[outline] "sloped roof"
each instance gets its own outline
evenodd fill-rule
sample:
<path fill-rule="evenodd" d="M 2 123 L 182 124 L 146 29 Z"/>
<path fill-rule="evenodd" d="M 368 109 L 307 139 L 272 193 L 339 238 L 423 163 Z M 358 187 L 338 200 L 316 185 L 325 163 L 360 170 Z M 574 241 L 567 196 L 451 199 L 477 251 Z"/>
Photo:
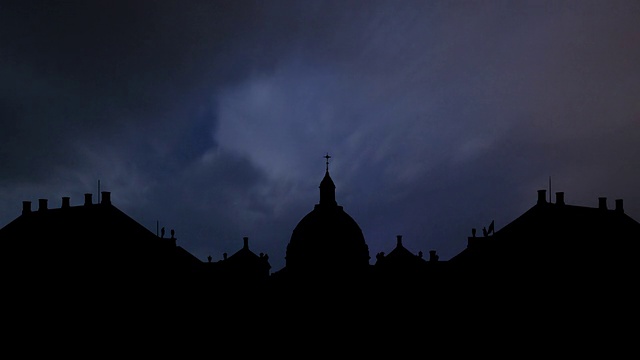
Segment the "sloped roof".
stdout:
<path fill-rule="evenodd" d="M 625 214 L 620 200 L 614 209 L 606 208 L 606 198 L 600 198 L 599 207 L 569 205 L 561 201 L 554 203 L 543 201 L 543 197 L 539 195 L 539 201 L 523 214 L 488 237 L 469 238 L 468 247 L 449 261 L 453 262 L 474 259 L 510 260 L 524 259 L 535 261 L 570 261 L 574 260 L 589 261 L 596 261 L 605 257 L 623 257 L 628 249 L 637 247 L 640 240 L 640 223 Z"/>
<path fill-rule="evenodd" d="M 390 265 L 407 265 L 419 263 L 419 264 L 427 262 L 420 256 L 411 252 L 411 251 L 404 247 L 402 243 L 402 236 L 398 234 L 395 248 L 389 253 L 378 258 L 375 265 L 381 264 Z"/>
<path fill-rule="evenodd" d="M 244 243 L 242 248 L 227 258 L 225 262 L 239 266 L 253 266 L 257 265 L 262 267 L 266 266 L 268 270 L 271 267 L 268 262 L 268 256 L 264 254 L 257 255 L 249 249 L 248 242 L 248 236 L 243 238 Z"/>
<path fill-rule="evenodd" d="M 177 248 L 175 238 L 160 238 L 112 204 L 108 195 L 104 202 L 97 204 L 85 201 L 85 205 L 73 206 L 67 204 L 59 208 L 46 208 L 42 200 L 38 210 L 32 212 L 27 207 L 23 213 L 0 230 L 0 241 L 17 261 L 57 263 L 64 262 L 68 264 L 115 266 L 134 263 L 153 265 L 172 263 L 179 260 L 192 264 L 200 260 L 185 255 L 186 250 Z M 180 257 L 175 254 L 182 253 Z"/>

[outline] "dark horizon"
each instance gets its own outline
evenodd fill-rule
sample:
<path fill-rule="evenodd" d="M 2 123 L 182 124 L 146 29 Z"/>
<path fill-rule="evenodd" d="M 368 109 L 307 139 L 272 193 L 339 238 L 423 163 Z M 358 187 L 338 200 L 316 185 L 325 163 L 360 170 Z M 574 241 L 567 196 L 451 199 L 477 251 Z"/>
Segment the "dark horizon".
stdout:
<path fill-rule="evenodd" d="M 336 199 L 334 182 L 330 176 L 328 159 L 327 159 L 325 175 L 319 186 L 319 201 L 315 204 L 313 209 L 300 216 L 300 221 L 291 230 L 291 236 L 286 243 L 290 244 L 293 240 L 301 225 L 308 221 L 309 216 L 328 204 L 332 204 L 355 226 L 364 245 L 368 256 L 368 265 L 375 265 L 380 256 L 384 257 L 398 247 L 405 249 L 407 253 L 427 261 L 438 261 L 443 262 L 460 257 L 469 249 L 471 238 L 489 238 L 497 232 L 501 233 L 502 227 L 497 227 L 493 219 L 488 225 L 480 228 L 472 227 L 465 239 L 465 245 L 451 258 L 441 258 L 436 248 L 425 251 L 407 248 L 403 242 L 403 235 L 397 234 L 393 242 L 388 243 L 386 248 L 375 252 L 371 252 L 366 239 L 357 220 L 352 217 Z M 548 194 L 551 188 L 536 190 L 536 198 L 523 214 L 514 214 L 508 226 L 518 222 L 524 215 L 542 204 L 560 206 L 581 211 L 604 210 L 621 214 L 637 225 L 638 221 L 626 212 L 626 204 L 624 199 L 609 199 L 605 197 L 597 197 L 597 204 L 586 205 L 566 203 L 564 191 L 557 191 L 553 194 Z M 90 206 L 105 204 L 119 208 L 119 205 L 112 202 L 112 195 L 110 191 L 100 191 L 96 194 L 85 192 L 82 203 L 74 203 L 70 197 L 62 196 L 60 206 L 55 206 L 46 198 L 39 198 L 37 202 L 26 200 L 22 201 L 22 211 L 16 217 L 0 228 L 10 227 L 21 219 L 32 214 L 46 215 L 48 211 L 61 211 L 67 209 L 81 210 Z M 191 256 L 203 263 L 214 263 L 223 261 L 233 254 L 244 249 L 263 257 L 270 263 L 269 274 L 275 274 L 287 267 L 271 267 L 271 263 L 283 263 L 284 259 L 272 259 L 270 255 L 254 245 L 249 246 L 249 237 L 245 236 L 235 243 L 235 248 L 230 252 L 224 252 L 220 258 L 215 258 L 210 255 L 203 259 L 192 253 L 189 248 L 184 246 L 189 241 L 183 241 L 177 238 L 175 229 L 157 225 L 155 230 L 150 229 L 139 223 L 137 219 L 130 218 L 150 233 L 161 239 L 170 239 L 179 247 L 183 249 Z M 569 238 L 590 237 L 589 232 L 579 235 L 582 231 L 577 228 L 588 228 L 590 223 L 582 219 L 579 223 L 571 224 L 574 234 Z M 339 251 L 342 241 L 339 235 L 334 245 L 325 239 L 326 235 L 319 239 L 318 245 L 323 244 L 333 251 Z M 87 241 L 91 242 L 92 233 L 96 234 L 101 231 L 98 227 L 86 229 Z M 336 231 L 345 231 L 340 224 Z M 554 251 L 553 247 L 545 250 L 550 253 Z M 634 233 L 628 233 L 631 237 L 639 235 Z M 84 226 L 81 222 L 75 226 Z M 558 229 L 550 229 L 551 233 Z M 613 247 L 604 243 L 603 246 Z"/>

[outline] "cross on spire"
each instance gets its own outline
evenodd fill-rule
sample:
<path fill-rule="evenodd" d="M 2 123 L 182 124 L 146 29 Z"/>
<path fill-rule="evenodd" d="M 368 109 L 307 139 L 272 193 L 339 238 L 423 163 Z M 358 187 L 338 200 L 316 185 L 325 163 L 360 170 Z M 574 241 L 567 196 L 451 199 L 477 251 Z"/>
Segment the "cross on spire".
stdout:
<path fill-rule="evenodd" d="M 326 160 L 326 170 L 328 173 L 329 158 L 331 158 L 331 157 L 328 153 L 324 156 L 323 156 Z"/>

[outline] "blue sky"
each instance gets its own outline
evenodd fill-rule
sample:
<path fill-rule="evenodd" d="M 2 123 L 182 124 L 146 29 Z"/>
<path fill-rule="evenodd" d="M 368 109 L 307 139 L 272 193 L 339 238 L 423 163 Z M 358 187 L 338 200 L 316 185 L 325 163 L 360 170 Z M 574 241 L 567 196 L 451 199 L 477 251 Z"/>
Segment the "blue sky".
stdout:
<path fill-rule="evenodd" d="M 178 244 L 202 260 L 211 255 L 215 261 L 242 248 L 242 237 L 248 236 L 251 251 L 268 254 L 274 271 L 284 267 L 286 246 L 296 224 L 319 200 L 318 186 L 325 172 L 325 153 L 331 154 L 330 173 L 336 185 L 336 199 L 363 229 L 373 264 L 376 253 L 392 251 L 398 234 L 411 252 L 436 250 L 444 261 L 463 250 L 472 227 L 480 230 L 494 219 L 497 231 L 535 204 L 538 189 L 562 190 L 569 205 L 597 206 L 598 198 L 623 199 L 626 213 L 640 220 L 640 12 L 637 1 L 278 1 L 44 2 L 4 2 L 0 7 L 0 140 L 0 223 L 4 225 L 20 215 L 23 200 L 49 199 L 49 207 L 59 207 L 62 196 L 71 196 L 71 205 L 82 205 L 84 193 L 96 193 L 98 180 L 115 205 L 154 232 L 157 224 L 176 231 Z"/>

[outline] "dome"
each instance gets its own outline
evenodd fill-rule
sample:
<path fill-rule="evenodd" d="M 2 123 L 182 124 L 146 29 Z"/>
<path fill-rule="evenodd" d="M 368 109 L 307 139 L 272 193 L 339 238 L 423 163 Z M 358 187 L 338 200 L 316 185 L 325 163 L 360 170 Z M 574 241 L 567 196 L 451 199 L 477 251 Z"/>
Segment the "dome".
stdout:
<path fill-rule="evenodd" d="M 313 272 L 325 274 L 350 272 L 367 270 L 369 265 L 369 250 L 360 227 L 355 220 L 338 205 L 335 200 L 335 186 L 327 170 L 320 186 L 320 202 L 316 204 L 313 210 L 303 217 L 294 229 L 286 251 L 286 266 L 290 271 Z"/>

